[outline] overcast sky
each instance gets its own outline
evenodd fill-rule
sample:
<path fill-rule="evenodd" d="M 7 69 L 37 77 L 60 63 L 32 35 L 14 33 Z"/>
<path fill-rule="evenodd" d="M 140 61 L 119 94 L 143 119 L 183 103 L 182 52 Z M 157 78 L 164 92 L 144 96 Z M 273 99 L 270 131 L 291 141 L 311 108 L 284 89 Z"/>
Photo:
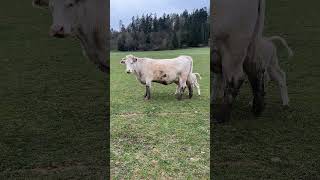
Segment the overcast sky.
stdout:
<path fill-rule="evenodd" d="M 128 25 L 131 21 L 132 16 L 135 16 L 145 14 L 156 13 L 158 17 L 163 15 L 163 13 L 169 14 L 172 13 L 182 13 L 186 9 L 189 11 L 200 8 L 206 7 L 209 9 L 209 0 L 111 0 L 110 5 L 111 3 L 111 15 L 110 19 L 111 23 L 111 28 L 118 30 L 119 28 L 119 21 L 122 20 L 123 24 Z"/>

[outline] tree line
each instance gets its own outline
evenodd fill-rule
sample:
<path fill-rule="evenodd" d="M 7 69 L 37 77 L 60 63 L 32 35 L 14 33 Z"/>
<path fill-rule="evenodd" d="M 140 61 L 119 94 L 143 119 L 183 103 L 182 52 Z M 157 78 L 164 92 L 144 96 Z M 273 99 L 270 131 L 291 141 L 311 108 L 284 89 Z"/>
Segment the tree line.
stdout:
<path fill-rule="evenodd" d="M 120 30 L 118 31 L 111 29 L 111 50 L 128 51 L 135 51 L 140 50 L 144 51 L 153 50 L 159 50 L 176 49 L 190 47 L 199 47 L 208 45 L 209 33 L 209 18 L 207 8 L 200 8 L 202 9 L 197 9 L 190 13 L 186 10 L 181 14 L 164 14 L 159 18 L 154 14 L 147 14 L 140 17 L 132 17 L 130 24 L 126 27 L 120 20 Z"/>

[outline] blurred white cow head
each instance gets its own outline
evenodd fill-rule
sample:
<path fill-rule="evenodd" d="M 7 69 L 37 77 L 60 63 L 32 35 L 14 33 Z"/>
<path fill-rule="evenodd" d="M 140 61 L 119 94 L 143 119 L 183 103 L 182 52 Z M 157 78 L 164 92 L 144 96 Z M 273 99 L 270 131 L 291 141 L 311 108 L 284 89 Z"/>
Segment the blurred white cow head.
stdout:
<path fill-rule="evenodd" d="M 84 3 L 88 0 L 33 0 L 33 6 L 43 8 L 49 9 L 52 15 L 53 20 L 52 25 L 50 29 L 50 35 L 55 37 L 62 38 L 70 35 L 74 35 L 74 32 L 77 27 L 79 17 L 82 15 L 78 14 L 84 11 L 82 11 Z"/>
<path fill-rule="evenodd" d="M 124 58 L 121 58 L 123 59 L 119 62 L 122 64 L 126 65 L 126 72 L 129 74 L 133 72 L 134 72 L 138 58 L 132 55 L 128 55 Z"/>

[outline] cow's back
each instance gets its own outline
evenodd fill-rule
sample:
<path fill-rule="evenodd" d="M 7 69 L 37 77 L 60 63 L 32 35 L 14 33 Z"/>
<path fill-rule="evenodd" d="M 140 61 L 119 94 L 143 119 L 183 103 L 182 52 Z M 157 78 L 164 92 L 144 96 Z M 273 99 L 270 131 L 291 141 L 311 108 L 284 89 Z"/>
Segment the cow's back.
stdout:
<path fill-rule="evenodd" d="M 192 58 L 189 56 L 179 56 L 179 57 L 171 59 L 154 59 L 144 58 L 145 60 L 144 66 L 146 66 L 145 69 L 149 69 L 153 71 L 159 70 L 164 71 L 169 71 L 179 73 L 186 70 L 187 68 L 188 70 L 191 68 L 192 64 Z"/>
<path fill-rule="evenodd" d="M 220 39 L 218 38 L 231 37 L 229 38 L 240 36 L 244 38 L 251 38 L 255 28 L 258 16 L 259 0 L 216 0 L 213 1 L 214 5 L 213 14 L 213 34 L 215 38 Z"/>

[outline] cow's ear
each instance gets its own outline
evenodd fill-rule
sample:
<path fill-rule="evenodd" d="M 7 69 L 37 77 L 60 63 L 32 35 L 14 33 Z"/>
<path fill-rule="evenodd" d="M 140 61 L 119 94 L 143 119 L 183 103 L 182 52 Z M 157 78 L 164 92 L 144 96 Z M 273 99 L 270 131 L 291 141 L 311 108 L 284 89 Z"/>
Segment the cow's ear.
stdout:
<path fill-rule="evenodd" d="M 125 64 L 125 62 L 126 61 L 122 60 L 121 59 L 120 64 Z"/>
<path fill-rule="evenodd" d="M 33 0 L 32 4 L 34 7 L 41 8 L 48 8 L 49 4 L 49 0 Z"/>

